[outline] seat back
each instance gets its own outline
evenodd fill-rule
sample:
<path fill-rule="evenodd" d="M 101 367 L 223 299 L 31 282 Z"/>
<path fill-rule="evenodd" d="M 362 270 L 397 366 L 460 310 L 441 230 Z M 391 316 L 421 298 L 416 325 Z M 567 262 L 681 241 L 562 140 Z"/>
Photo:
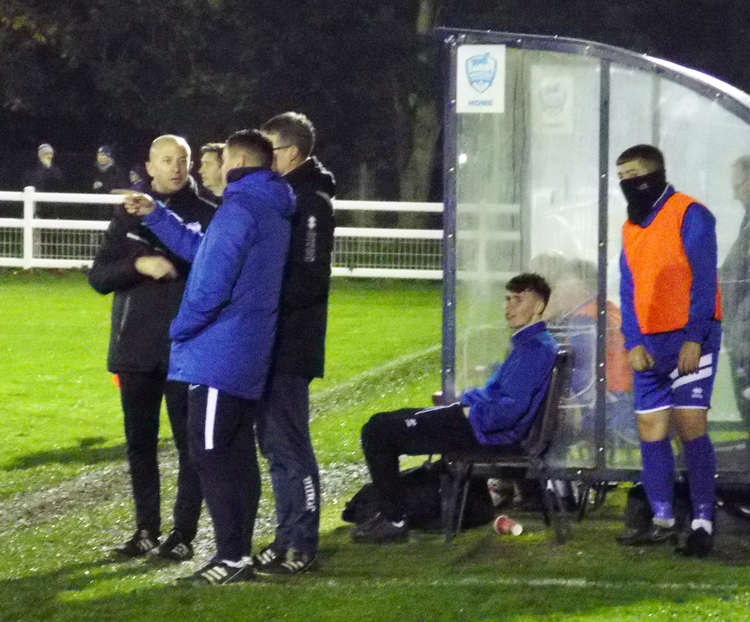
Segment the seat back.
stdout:
<path fill-rule="evenodd" d="M 568 380 L 571 354 L 568 346 L 564 345 L 559 348 L 551 373 L 546 394 L 534 420 L 528 434 L 520 444 L 528 458 L 539 458 L 547 451 L 556 433 L 560 419 L 560 404 L 565 384 Z"/>

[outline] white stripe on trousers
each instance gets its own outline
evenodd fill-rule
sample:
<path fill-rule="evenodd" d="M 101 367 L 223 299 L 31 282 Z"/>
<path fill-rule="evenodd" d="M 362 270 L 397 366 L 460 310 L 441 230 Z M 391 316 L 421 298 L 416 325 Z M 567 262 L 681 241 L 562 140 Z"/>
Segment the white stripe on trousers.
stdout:
<path fill-rule="evenodd" d="M 205 418 L 204 437 L 205 450 L 210 450 L 214 448 L 214 432 L 216 408 L 217 406 L 218 390 L 212 387 L 208 387 Z"/>

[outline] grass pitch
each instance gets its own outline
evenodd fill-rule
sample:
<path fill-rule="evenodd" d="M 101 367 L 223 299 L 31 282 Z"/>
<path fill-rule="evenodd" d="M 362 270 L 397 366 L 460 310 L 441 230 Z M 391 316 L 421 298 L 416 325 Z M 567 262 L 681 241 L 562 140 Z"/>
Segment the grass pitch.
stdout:
<path fill-rule="evenodd" d="M 212 550 L 210 524 L 203 518 L 196 562 L 179 566 L 161 566 L 142 561 L 114 562 L 108 550 L 133 530 L 118 396 L 104 368 L 110 300 L 92 292 L 79 272 L 59 274 L 1 272 L 0 281 L 0 410 L 0 620 L 162 620 L 423 621 L 506 620 L 519 621 L 664 620 L 750 620 L 750 588 L 746 587 L 750 549 L 743 535 L 722 539 L 715 555 L 705 560 L 683 560 L 664 547 L 655 550 L 620 548 L 612 540 L 622 527 L 623 492 L 611 495 L 604 507 L 574 527 L 572 540 L 559 547 L 536 515 L 512 514 L 526 527 L 522 537 L 499 537 L 486 526 L 463 533 L 448 547 L 439 535 L 414 532 L 407 543 L 385 546 L 350 544 L 347 526 L 338 519 L 344 502 L 365 478 L 357 432 L 375 410 L 426 403 L 439 380 L 440 292 L 436 284 L 336 280 L 331 302 L 327 379 L 313 383 L 313 434 L 325 485 L 319 567 L 313 572 L 287 580 L 262 580 L 244 585 L 198 588 L 176 587 L 173 579 L 192 570 Z M 174 490 L 174 455 L 164 419 L 162 451 L 165 525 Z M 270 537 L 271 500 L 265 492 L 256 544 L 263 545 Z M 726 535 L 737 526 L 725 525 Z"/>

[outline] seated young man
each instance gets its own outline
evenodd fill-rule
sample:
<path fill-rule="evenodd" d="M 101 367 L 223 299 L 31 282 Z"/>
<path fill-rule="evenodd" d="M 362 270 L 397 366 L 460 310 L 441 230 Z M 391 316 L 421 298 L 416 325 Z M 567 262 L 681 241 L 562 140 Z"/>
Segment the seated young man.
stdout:
<path fill-rule="evenodd" d="M 469 390 L 462 394 L 459 402 L 450 405 L 424 409 L 410 408 L 376 414 L 362 427 L 361 440 L 372 481 L 380 500 L 380 511 L 367 521 L 355 527 L 351 535 L 354 542 L 385 542 L 406 538 L 408 530 L 403 503 L 404 494 L 399 477 L 399 456 L 476 450 L 491 446 L 512 446 L 524 438 L 545 395 L 558 347 L 541 318 L 550 295 L 550 289 L 546 281 L 538 274 L 520 274 L 506 283 L 505 316 L 508 326 L 515 331 L 511 338 L 511 353 L 483 387 Z"/>

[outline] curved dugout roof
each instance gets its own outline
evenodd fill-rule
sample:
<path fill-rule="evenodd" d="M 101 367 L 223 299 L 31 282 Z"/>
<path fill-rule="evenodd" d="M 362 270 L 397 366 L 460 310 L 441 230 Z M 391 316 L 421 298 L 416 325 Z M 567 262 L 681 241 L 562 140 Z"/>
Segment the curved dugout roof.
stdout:
<path fill-rule="evenodd" d="M 560 37 L 556 35 L 538 35 L 442 27 L 436 29 L 436 36 L 445 42 L 456 37 L 457 43 L 466 44 L 477 42 L 485 43 L 502 44 L 515 48 L 551 51 L 599 58 L 642 70 L 655 72 L 720 103 L 724 107 L 750 124 L 750 95 L 735 87 L 706 73 L 655 57 L 606 44 L 574 38 Z"/>

